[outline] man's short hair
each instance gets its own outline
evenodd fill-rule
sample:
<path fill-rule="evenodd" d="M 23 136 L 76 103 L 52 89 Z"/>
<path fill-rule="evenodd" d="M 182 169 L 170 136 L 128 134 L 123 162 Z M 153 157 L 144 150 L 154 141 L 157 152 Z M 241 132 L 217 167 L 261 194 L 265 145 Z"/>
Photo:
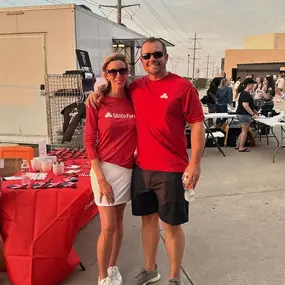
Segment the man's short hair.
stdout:
<path fill-rule="evenodd" d="M 246 78 L 252 77 L 252 80 L 254 78 L 254 74 L 252 73 L 248 73 L 250 74 L 247 74 Z"/>
<path fill-rule="evenodd" d="M 245 89 L 249 84 L 256 84 L 256 81 L 252 80 L 254 79 L 248 78 L 244 80 L 243 85 Z"/>
<path fill-rule="evenodd" d="M 167 49 L 166 44 L 159 38 L 152 37 L 145 39 L 141 47 L 141 51 L 145 43 L 153 43 L 157 42 L 161 43 L 163 51 L 166 55 L 167 51 Z"/>

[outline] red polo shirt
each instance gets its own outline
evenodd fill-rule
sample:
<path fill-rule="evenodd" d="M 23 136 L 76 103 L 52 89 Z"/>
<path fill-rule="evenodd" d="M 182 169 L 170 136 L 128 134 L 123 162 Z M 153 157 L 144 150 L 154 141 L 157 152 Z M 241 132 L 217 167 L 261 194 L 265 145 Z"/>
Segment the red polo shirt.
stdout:
<path fill-rule="evenodd" d="M 130 95 L 132 99 L 135 111 L 138 136 L 137 159 L 138 166 L 146 170 L 173 172 L 183 172 L 188 164 L 187 143 L 185 135 L 185 128 L 186 122 L 191 123 L 200 122 L 204 120 L 204 116 L 201 103 L 199 99 L 198 93 L 191 82 L 175 74 L 169 73 L 164 79 L 156 81 L 151 81 L 147 76 L 135 80 L 130 86 Z"/>

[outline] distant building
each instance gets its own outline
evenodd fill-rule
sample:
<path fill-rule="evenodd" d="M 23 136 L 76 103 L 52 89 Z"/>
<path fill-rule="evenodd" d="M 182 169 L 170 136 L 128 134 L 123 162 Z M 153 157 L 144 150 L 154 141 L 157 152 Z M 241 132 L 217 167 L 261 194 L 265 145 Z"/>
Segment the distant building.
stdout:
<path fill-rule="evenodd" d="M 238 73 L 238 65 L 245 64 L 277 63 L 281 63 L 285 62 L 285 33 L 276 33 L 274 34 L 258 35 L 254 36 L 246 37 L 244 41 L 244 49 L 233 49 L 225 51 L 225 57 L 224 70 L 228 77 L 236 78 Z"/>
<path fill-rule="evenodd" d="M 277 77 L 280 72 L 280 71 L 284 71 L 285 63 L 285 59 L 283 62 L 263 63 L 240 64 L 237 65 L 237 77 L 245 78 L 247 74 L 252 73 L 253 73 L 255 77 L 260 76 L 264 77 L 268 75 L 273 75 L 273 77 L 277 78 Z"/>

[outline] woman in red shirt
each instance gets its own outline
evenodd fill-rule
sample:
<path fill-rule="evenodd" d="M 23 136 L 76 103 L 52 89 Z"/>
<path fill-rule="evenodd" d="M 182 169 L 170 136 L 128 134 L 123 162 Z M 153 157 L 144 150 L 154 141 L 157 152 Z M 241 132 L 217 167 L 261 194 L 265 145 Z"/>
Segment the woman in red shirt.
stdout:
<path fill-rule="evenodd" d="M 97 254 L 99 270 L 99 276 L 98 285 L 121 285 L 123 280 L 116 264 L 123 236 L 123 215 L 126 203 L 131 200 L 131 179 L 134 160 L 134 154 L 137 142 L 135 115 L 132 103 L 126 93 L 126 86 L 128 79 L 128 64 L 125 56 L 121 54 L 116 54 L 106 58 L 102 67 L 103 74 L 108 83 L 108 87 L 106 92 L 106 96 L 99 109 L 95 109 L 91 107 L 87 108 L 87 115 L 85 135 L 85 146 L 92 164 L 91 173 L 91 182 L 96 204 L 98 206 L 101 222 L 101 231 L 97 245 Z"/>

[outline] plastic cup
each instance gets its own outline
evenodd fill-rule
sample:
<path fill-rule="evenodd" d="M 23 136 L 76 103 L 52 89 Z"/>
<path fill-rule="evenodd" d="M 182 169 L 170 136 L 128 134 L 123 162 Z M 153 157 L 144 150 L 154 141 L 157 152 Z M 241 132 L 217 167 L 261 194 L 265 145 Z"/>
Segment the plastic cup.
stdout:
<path fill-rule="evenodd" d="M 33 170 L 37 172 L 40 171 L 41 171 L 41 162 L 39 158 L 35 158 L 31 160 L 31 166 Z"/>
<path fill-rule="evenodd" d="M 63 175 L 64 171 L 64 163 L 62 162 L 58 163 L 53 163 L 53 165 L 52 166 L 54 175 L 59 176 Z"/>
<path fill-rule="evenodd" d="M 52 169 L 52 161 L 49 159 L 43 159 L 45 160 L 41 160 L 41 168 L 42 172 L 46 173 L 47 172 L 51 171 Z"/>

